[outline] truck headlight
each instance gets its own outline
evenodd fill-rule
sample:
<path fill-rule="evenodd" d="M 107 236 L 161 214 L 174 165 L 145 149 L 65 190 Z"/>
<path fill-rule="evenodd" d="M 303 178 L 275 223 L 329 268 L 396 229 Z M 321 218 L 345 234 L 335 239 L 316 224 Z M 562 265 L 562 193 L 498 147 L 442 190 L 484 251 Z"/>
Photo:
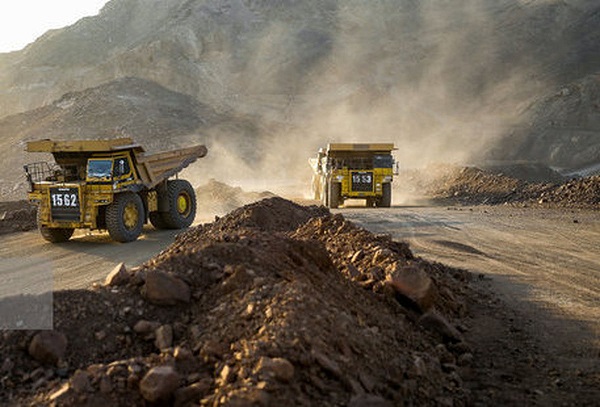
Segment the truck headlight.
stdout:
<path fill-rule="evenodd" d="M 382 180 L 383 183 L 390 182 L 392 181 L 392 177 L 390 176 L 384 176 Z"/>
<path fill-rule="evenodd" d="M 338 182 L 342 182 L 344 178 L 344 176 L 340 175 L 336 176 L 337 183 Z"/>

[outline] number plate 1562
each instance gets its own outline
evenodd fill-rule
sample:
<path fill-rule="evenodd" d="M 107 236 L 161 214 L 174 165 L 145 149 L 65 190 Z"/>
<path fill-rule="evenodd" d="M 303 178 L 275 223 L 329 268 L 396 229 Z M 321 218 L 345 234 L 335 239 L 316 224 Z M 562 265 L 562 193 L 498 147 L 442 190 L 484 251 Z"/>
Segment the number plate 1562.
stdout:
<path fill-rule="evenodd" d="M 53 207 L 61 207 L 65 208 L 70 207 L 78 207 L 79 203 L 77 191 L 70 189 L 66 191 L 52 191 L 51 196 L 51 203 Z"/>

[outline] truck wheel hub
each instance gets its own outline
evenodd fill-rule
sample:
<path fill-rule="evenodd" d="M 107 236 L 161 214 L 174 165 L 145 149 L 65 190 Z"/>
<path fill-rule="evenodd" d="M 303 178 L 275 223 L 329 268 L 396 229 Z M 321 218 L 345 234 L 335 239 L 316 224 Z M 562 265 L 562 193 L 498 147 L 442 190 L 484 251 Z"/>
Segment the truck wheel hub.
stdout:
<path fill-rule="evenodd" d="M 135 228 L 137 225 L 139 217 L 139 212 L 137 206 L 132 201 L 126 205 L 123 216 L 124 224 L 126 228 L 130 230 Z"/>
<path fill-rule="evenodd" d="M 189 213 L 190 208 L 189 201 L 189 197 L 186 193 L 182 193 L 178 196 L 177 201 L 177 207 L 178 213 L 186 217 Z"/>

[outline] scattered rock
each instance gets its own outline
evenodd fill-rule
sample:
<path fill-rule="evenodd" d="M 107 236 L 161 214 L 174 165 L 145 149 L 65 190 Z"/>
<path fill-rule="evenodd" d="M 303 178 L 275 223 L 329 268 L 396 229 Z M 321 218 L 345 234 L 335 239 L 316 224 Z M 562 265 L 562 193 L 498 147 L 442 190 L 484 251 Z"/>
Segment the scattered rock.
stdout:
<path fill-rule="evenodd" d="M 171 347 L 173 342 L 173 331 L 172 326 L 167 324 L 168 325 L 163 325 L 156 329 L 155 334 L 155 346 L 161 351 Z"/>
<path fill-rule="evenodd" d="M 191 295 L 189 286 L 182 280 L 169 274 L 155 270 L 146 274 L 146 278 L 142 293 L 149 302 L 160 305 L 174 305 L 181 302 L 185 303 L 189 303 Z"/>
<path fill-rule="evenodd" d="M 420 324 L 427 329 L 432 332 L 440 335 L 445 341 L 456 342 L 460 342 L 463 340 L 462 336 L 458 330 L 453 326 L 441 315 L 435 311 L 430 311 L 421 316 L 419 320 Z"/>
<path fill-rule="evenodd" d="M 264 377 L 272 377 L 283 382 L 287 382 L 291 381 L 294 376 L 294 368 L 293 364 L 286 359 L 282 358 L 274 358 L 262 357 L 259 361 L 257 369 L 258 374 Z"/>
<path fill-rule="evenodd" d="M 416 267 L 412 266 L 407 267 L 403 266 L 396 266 L 393 271 L 387 275 L 387 284 L 391 286 L 396 293 L 407 298 L 412 301 L 417 305 L 421 312 L 427 311 L 434 305 L 436 297 L 436 289 L 430 277 L 422 270 Z"/>
<path fill-rule="evenodd" d="M 77 370 L 73 375 L 69 381 L 69 387 L 77 393 L 83 393 L 91 391 L 92 389 L 89 376 L 86 372 L 81 370 Z"/>
<path fill-rule="evenodd" d="M 124 263 L 120 263 L 106 276 L 104 284 L 106 286 L 115 286 L 124 285 L 129 282 L 129 273 L 128 273 Z"/>
<path fill-rule="evenodd" d="M 55 364 L 64 357 L 67 345 L 67 339 L 65 335 L 56 331 L 41 331 L 34 336 L 29 346 L 29 353 L 33 358 L 42 363 L 49 364 Z"/>
<path fill-rule="evenodd" d="M 375 395 L 366 394 L 363 394 L 352 397 L 347 407 L 393 407 L 393 403 L 379 396 Z"/>
<path fill-rule="evenodd" d="M 180 387 L 180 375 L 170 366 L 158 366 L 151 369 L 146 374 L 140 382 L 139 386 L 142 397 L 149 402 L 167 401 L 172 397 L 174 392 Z"/>

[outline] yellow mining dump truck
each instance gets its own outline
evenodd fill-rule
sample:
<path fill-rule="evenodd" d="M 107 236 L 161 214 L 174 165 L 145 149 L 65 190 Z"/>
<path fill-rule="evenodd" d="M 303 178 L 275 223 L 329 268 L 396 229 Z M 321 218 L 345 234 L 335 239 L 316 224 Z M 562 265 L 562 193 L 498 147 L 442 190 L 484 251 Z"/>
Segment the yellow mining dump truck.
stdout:
<path fill-rule="evenodd" d="M 155 227 L 175 229 L 187 227 L 194 221 L 196 209 L 195 191 L 187 180 L 170 179 L 198 158 L 205 156 L 208 150 L 202 145 L 150 155 L 146 155 L 142 147 L 129 138 L 106 140 L 88 140 L 66 141 L 40 140 L 27 143 L 26 151 L 52 153 L 55 163 L 39 162 L 24 166 L 30 188 L 28 199 L 38 206 L 38 225 L 43 238 L 54 243 L 68 241 L 76 228 L 108 230 L 112 239 L 121 242 L 135 241 L 141 233 L 143 225 L 149 220 Z"/>
<path fill-rule="evenodd" d="M 391 152 L 396 149 L 392 143 L 329 143 L 326 149 L 321 148 L 317 156 L 310 159 L 310 164 L 314 171 L 312 185 L 314 199 L 320 200 L 326 207 L 335 208 L 344 203 L 345 199 L 365 199 L 368 206 L 391 207 L 391 183 L 398 170 Z"/>

